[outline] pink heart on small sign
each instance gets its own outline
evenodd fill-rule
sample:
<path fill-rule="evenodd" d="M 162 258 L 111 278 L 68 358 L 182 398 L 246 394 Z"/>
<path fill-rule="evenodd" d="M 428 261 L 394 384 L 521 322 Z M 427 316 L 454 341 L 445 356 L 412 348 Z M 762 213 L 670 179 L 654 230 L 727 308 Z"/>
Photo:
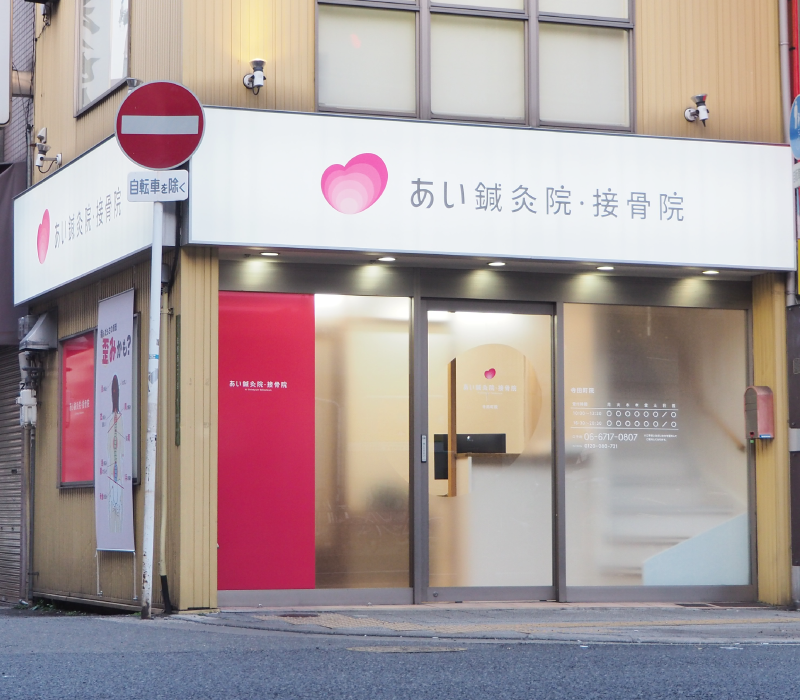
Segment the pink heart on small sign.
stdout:
<path fill-rule="evenodd" d="M 321 178 L 321 189 L 326 200 L 336 210 L 345 214 L 357 214 L 372 206 L 380 197 L 385 189 L 388 179 L 388 170 L 383 160 L 377 155 L 370 153 L 363 153 L 354 157 L 344 166 L 337 164 L 332 165 L 326 169 Z"/>
<path fill-rule="evenodd" d="M 484 372 L 484 375 L 486 379 L 492 379 L 494 378 L 496 374 L 496 370 L 492 368 Z"/>
<path fill-rule="evenodd" d="M 46 258 L 49 246 L 50 230 L 50 219 L 49 210 L 45 210 L 41 223 L 38 228 L 37 239 L 37 251 L 40 264 L 43 264 Z"/>

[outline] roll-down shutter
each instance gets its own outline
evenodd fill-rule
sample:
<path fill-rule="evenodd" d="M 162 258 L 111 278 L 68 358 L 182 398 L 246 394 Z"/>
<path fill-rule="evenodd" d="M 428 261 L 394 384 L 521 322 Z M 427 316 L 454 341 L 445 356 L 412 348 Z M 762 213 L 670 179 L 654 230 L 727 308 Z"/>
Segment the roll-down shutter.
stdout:
<path fill-rule="evenodd" d="M 14 401 L 19 394 L 20 374 L 18 360 L 18 349 L 14 347 L 0 347 L 0 605 L 16 603 L 20 597 L 20 548 L 21 540 L 22 430 L 19 423 L 19 408 Z"/>

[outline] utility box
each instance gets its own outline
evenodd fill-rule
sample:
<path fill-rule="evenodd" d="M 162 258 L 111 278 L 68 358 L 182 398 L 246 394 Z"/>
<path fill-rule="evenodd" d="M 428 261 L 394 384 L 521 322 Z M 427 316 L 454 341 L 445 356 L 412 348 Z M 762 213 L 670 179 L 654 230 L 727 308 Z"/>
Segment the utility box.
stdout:
<path fill-rule="evenodd" d="M 751 440 L 758 439 L 774 439 L 774 406 L 772 390 L 768 387 L 762 386 L 751 386 L 746 389 L 745 396 L 745 413 L 747 437 Z"/>

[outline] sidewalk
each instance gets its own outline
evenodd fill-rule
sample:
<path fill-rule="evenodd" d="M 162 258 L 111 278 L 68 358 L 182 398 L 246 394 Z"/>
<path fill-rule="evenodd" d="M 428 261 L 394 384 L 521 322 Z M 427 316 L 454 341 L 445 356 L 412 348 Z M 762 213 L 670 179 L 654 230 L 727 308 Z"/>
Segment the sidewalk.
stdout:
<path fill-rule="evenodd" d="M 184 615 L 174 618 L 205 624 L 283 632 L 392 638 L 412 638 L 581 642 L 715 644 L 800 644 L 800 612 L 757 605 L 655 604 L 468 603 L 464 604 L 430 604 L 415 606 L 394 606 L 295 608 L 225 609 L 217 613 Z"/>

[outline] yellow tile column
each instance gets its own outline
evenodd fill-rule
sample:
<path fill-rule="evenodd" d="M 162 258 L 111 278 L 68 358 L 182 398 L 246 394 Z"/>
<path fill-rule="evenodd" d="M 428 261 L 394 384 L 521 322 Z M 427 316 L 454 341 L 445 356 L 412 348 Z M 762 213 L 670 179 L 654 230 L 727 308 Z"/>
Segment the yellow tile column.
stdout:
<path fill-rule="evenodd" d="M 179 564 L 177 580 L 175 584 L 177 604 L 180 610 L 217 608 L 217 417 L 218 297 L 219 289 L 217 248 L 184 247 L 180 249 L 177 310 L 180 314 L 180 443 L 177 469 L 179 482 L 177 512 L 179 520 L 178 537 Z"/>
<path fill-rule="evenodd" d="M 789 604 L 791 597 L 791 581 L 788 424 L 787 371 L 785 291 L 783 275 L 772 273 L 758 276 L 753 279 L 753 355 L 755 384 L 770 387 L 774 393 L 775 407 L 775 440 L 756 441 L 756 507 L 758 566 L 758 597 L 760 601 L 775 604 Z"/>

